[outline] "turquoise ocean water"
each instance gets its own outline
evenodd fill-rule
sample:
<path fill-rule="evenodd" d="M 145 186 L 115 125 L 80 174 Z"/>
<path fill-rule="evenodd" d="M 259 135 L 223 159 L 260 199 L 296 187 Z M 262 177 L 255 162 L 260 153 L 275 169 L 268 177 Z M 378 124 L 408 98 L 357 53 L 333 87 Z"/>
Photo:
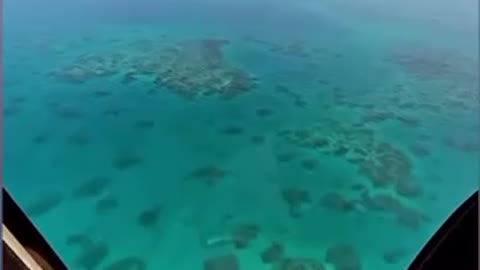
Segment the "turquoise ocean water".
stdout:
<path fill-rule="evenodd" d="M 71 269 L 103 269 L 250 270 L 325 269 L 330 270 L 405 269 L 421 247 L 451 212 L 477 188 L 479 153 L 477 18 L 475 1 L 465 0 L 456 5 L 447 1 L 365 1 L 362 5 L 341 1 L 216 1 L 212 0 L 150 1 L 86 1 L 79 3 L 7 0 L 4 7 L 4 179 L 7 187 Z"/>

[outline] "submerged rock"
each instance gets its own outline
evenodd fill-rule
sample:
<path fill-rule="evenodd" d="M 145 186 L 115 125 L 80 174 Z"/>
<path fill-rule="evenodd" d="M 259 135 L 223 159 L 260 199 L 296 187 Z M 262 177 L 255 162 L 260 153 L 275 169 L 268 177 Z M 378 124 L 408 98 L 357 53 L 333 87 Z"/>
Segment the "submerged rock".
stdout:
<path fill-rule="evenodd" d="M 206 270 L 238 270 L 240 269 L 238 260 L 236 256 L 236 255 L 229 253 L 231 254 L 222 255 L 214 257 L 209 258 L 204 260 L 203 269 Z"/>
<path fill-rule="evenodd" d="M 285 253 L 283 245 L 277 242 L 273 242 L 273 243 L 263 251 L 262 252 L 260 256 L 263 263 L 270 264 L 268 263 L 273 263 L 280 260 L 284 257 Z"/>
<path fill-rule="evenodd" d="M 20 109 L 16 106 L 5 106 L 3 109 L 3 116 L 13 116 L 17 115 L 20 111 Z"/>
<path fill-rule="evenodd" d="M 143 160 L 139 157 L 133 154 L 129 153 L 123 153 L 115 158 L 112 163 L 113 167 L 118 170 L 125 170 L 141 164 Z"/>
<path fill-rule="evenodd" d="M 240 135 L 243 134 L 244 130 L 242 127 L 234 125 L 230 125 L 232 126 L 228 126 L 222 129 L 221 132 L 222 134 L 232 136 L 236 135 Z"/>
<path fill-rule="evenodd" d="M 81 269 L 90 270 L 96 269 L 99 266 L 104 262 L 110 253 L 109 248 L 107 244 L 103 242 L 98 242 L 96 243 L 92 243 L 83 247 L 82 248 L 80 254 L 76 257 L 75 261 L 75 265 Z"/>
<path fill-rule="evenodd" d="M 139 120 L 134 123 L 134 128 L 139 129 L 150 129 L 154 127 L 155 126 L 155 122 L 152 120 Z"/>
<path fill-rule="evenodd" d="M 275 91 L 279 93 L 286 94 L 290 94 L 291 92 L 291 90 L 285 86 L 281 85 L 277 85 L 276 87 L 275 85 Z"/>
<path fill-rule="evenodd" d="M 355 205 L 354 201 L 352 201 L 348 200 L 338 193 L 328 193 L 324 195 L 323 195 L 320 201 L 321 205 L 322 205 L 327 208 L 334 210 L 342 211 L 347 212 L 354 210 L 355 210 Z"/>
<path fill-rule="evenodd" d="M 265 108 L 260 108 L 258 109 L 257 109 L 255 113 L 257 115 L 255 116 L 262 117 L 267 117 L 273 115 L 273 111 L 271 109 Z"/>
<path fill-rule="evenodd" d="M 403 208 L 396 212 L 397 216 L 397 220 L 398 224 L 399 224 L 413 230 L 417 230 L 424 223 L 430 220 L 429 219 L 429 218 L 418 210 L 414 208 L 408 207 L 403 207 Z"/>
<path fill-rule="evenodd" d="M 427 147 L 421 144 L 417 143 L 415 144 L 414 144 L 409 147 L 410 151 L 418 157 L 422 158 L 430 156 L 431 154 Z"/>
<path fill-rule="evenodd" d="M 420 126 L 421 124 L 421 120 L 413 116 L 404 115 L 400 115 L 395 118 L 407 126 L 412 128 L 416 128 Z"/>
<path fill-rule="evenodd" d="M 93 91 L 93 96 L 99 98 L 107 97 L 111 95 L 113 93 L 109 90 L 105 89 L 97 89 Z"/>
<path fill-rule="evenodd" d="M 73 105 L 53 103 L 51 107 L 53 113 L 62 118 L 67 119 L 74 119 L 83 118 L 85 114 L 79 107 Z"/>
<path fill-rule="evenodd" d="M 256 239 L 260 230 L 259 226 L 255 224 L 243 224 L 238 226 L 233 230 L 231 234 L 233 242 L 236 248 L 242 249 L 248 247 L 249 243 L 253 240 Z"/>
<path fill-rule="evenodd" d="M 299 188 L 286 188 L 282 190 L 282 197 L 287 204 L 290 205 L 297 205 L 305 203 L 310 203 L 311 201 L 310 193 L 305 189 Z"/>
<path fill-rule="evenodd" d="M 32 142 L 36 144 L 43 144 L 47 142 L 49 138 L 49 136 L 45 134 L 39 134 L 32 138 Z"/>
<path fill-rule="evenodd" d="M 397 198 L 387 193 L 378 193 L 374 195 L 370 195 L 366 191 L 362 193 L 362 204 L 368 209 L 378 211 L 388 211 L 396 213 L 396 212 L 401 211 L 404 207 L 401 201 Z"/>
<path fill-rule="evenodd" d="M 30 217 L 37 217 L 48 213 L 58 206 L 63 202 L 64 198 L 63 194 L 57 193 L 49 193 L 44 196 L 25 205 L 25 211 L 28 215 Z"/>
<path fill-rule="evenodd" d="M 327 249 L 326 256 L 326 261 L 334 265 L 336 270 L 362 270 L 361 262 L 360 258 L 353 247 L 353 246 L 346 244 L 340 244 L 331 247 Z"/>
<path fill-rule="evenodd" d="M 78 199 L 90 198 L 98 196 L 104 192 L 108 187 L 111 183 L 111 179 L 107 177 L 95 177 L 86 181 L 75 189 L 74 190 L 72 194 L 73 198 Z"/>
<path fill-rule="evenodd" d="M 282 162 L 282 163 L 291 161 L 296 158 L 296 154 L 292 153 L 290 153 L 286 152 L 288 153 L 283 153 L 277 154 L 277 161 Z"/>
<path fill-rule="evenodd" d="M 322 148 L 328 145 L 329 144 L 329 140 L 327 138 L 321 137 L 316 137 L 312 139 L 312 146 L 316 148 Z"/>
<path fill-rule="evenodd" d="M 286 258 L 276 263 L 272 269 L 273 270 L 326 270 L 326 268 L 322 262 L 316 259 L 312 258 Z"/>
<path fill-rule="evenodd" d="M 297 188 L 287 188 L 282 190 L 282 196 L 283 200 L 287 203 L 290 217 L 294 218 L 298 218 L 301 217 L 302 213 L 302 209 L 304 205 L 307 205 L 311 203 L 310 193 L 306 190 Z"/>
<path fill-rule="evenodd" d="M 88 234 L 80 233 L 70 234 L 66 239 L 66 244 L 69 246 L 77 246 L 81 248 L 85 248 L 93 244 L 93 241 Z"/>
<path fill-rule="evenodd" d="M 104 266 L 103 270 L 146 270 L 147 268 L 147 263 L 142 258 L 135 256 L 129 256 L 131 257 L 126 257 L 115 261 L 109 264 L 105 267 Z"/>
<path fill-rule="evenodd" d="M 219 180 L 227 176 L 228 172 L 224 169 L 214 165 L 207 165 L 195 169 L 189 173 L 189 177 L 187 178 L 192 178 L 200 180 L 210 186 L 214 184 Z"/>
<path fill-rule="evenodd" d="M 399 181 L 396 185 L 396 192 L 400 195 L 411 198 L 419 197 L 420 196 L 424 194 L 423 190 L 420 185 L 413 180 L 407 180 L 403 181 Z"/>
<path fill-rule="evenodd" d="M 90 139 L 85 133 L 79 132 L 75 132 L 77 133 L 70 134 L 66 139 L 67 141 L 70 145 L 79 146 L 79 147 L 87 145 L 90 141 Z"/>
<path fill-rule="evenodd" d="M 158 224 L 162 210 L 162 207 L 156 206 L 154 207 L 148 208 L 143 210 L 140 214 L 137 219 L 138 224 L 143 227 L 146 228 L 154 227 Z"/>
<path fill-rule="evenodd" d="M 96 201 L 95 207 L 96 213 L 101 215 L 118 207 L 119 204 L 117 199 L 113 197 L 109 196 L 107 196 Z"/>
<path fill-rule="evenodd" d="M 307 102 L 305 100 L 301 99 L 296 99 L 294 100 L 294 104 L 296 107 L 305 108 L 307 106 Z"/>
<path fill-rule="evenodd" d="M 250 140 L 253 144 L 257 145 L 262 144 L 265 142 L 265 137 L 260 135 L 255 135 L 251 137 Z"/>
<path fill-rule="evenodd" d="M 316 159 L 310 158 L 309 159 L 305 159 L 301 161 L 301 166 L 306 170 L 311 171 L 317 168 L 318 164 L 318 161 Z"/>
<path fill-rule="evenodd" d="M 404 259 L 407 254 L 406 250 L 402 248 L 397 248 L 395 249 L 391 249 L 384 252 L 382 256 L 384 261 L 389 264 L 395 264 Z"/>

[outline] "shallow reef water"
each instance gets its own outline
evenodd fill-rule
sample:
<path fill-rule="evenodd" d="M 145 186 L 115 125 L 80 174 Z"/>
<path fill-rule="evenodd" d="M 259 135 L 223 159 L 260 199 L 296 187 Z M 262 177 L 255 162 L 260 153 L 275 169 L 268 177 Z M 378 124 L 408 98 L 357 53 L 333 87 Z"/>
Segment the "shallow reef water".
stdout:
<path fill-rule="evenodd" d="M 49 6 L 10 0 L 5 5 L 4 50 L 4 136 L 5 184 L 71 270 L 146 270 L 150 269 L 201 270 L 321 270 L 404 270 L 427 240 L 454 209 L 477 188 L 480 145 L 477 37 L 468 20 L 446 21 L 450 12 L 470 10 L 459 4 L 433 1 L 427 10 L 415 9 L 412 0 L 394 15 L 383 5 L 368 2 L 363 8 L 346 1 L 221 1 L 213 0 L 147 1 L 89 1 L 77 2 L 53 0 Z M 41 14 L 29 16 L 33 9 Z"/>

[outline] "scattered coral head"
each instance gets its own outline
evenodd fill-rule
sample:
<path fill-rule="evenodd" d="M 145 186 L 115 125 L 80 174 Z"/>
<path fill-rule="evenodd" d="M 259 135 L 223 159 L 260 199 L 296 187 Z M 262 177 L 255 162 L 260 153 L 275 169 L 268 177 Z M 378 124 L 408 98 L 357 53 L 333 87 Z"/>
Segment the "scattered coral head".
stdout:
<path fill-rule="evenodd" d="M 322 262 L 317 259 L 311 258 L 286 258 L 276 263 L 272 269 L 273 270 L 325 270 L 326 268 Z"/>
<path fill-rule="evenodd" d="M 348 244 L 338 244 L 327 249 L 326 256 L 326 261 L 334 265 L 336 270 L 360 270 L 362 269 L 360 257 L 352 246 Z"/>

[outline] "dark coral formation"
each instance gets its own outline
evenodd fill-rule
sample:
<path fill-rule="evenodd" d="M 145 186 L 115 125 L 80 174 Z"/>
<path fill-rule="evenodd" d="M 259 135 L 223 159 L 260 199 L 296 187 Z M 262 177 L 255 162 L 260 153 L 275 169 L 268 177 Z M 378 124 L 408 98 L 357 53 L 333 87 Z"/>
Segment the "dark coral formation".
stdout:
<path fill-rule="evenodd" d="M 54 78 L 74 83 L 83 83 L 98 78 L 121 74 L 121 83 L 127 85 L 135 81 L 141 76 L 153 77 L 154 82 L 158 88 L 165 88 L 181 96 L 192 99 L 202 96 L 209 96 L 213 95 L 223 98 L 231 98 L 255 88 L 259 82 L 255 77 L 240 69 L 231 65 L 224 56 L 223 50 L 230 42 L 224 39 L 208 38 L 204 39 L 182 41 L 175 44 L 170 44 L 165 41 L 159 42 L 149 41 L 149 45 L 140 49 L 136 46 L 130 47 L 135 49 L 128 54 L 115 53 L 85 54 L 73 60 L 71 64 L 50 73 Z M 102 93 L 99 97 L 107 96 Z"/>
<path fill-rule="evenodd" d="M 316 159 L 310 158 L 306 158 L 301 161 L 301 166 L 306 170 L 311 171 L 317 168 L 318 164 L 318 161 Z"/>
<path fill-rule="evenodd" d="M 304 43 L 300 41 L 296 41 L 286 44 L 282 45 L 278 44 L 271 44 L 273 45 L 271 49 L 272 52 L 280 53 L 281 54 L 287 56 L 299 57 L 304 58 L 309 56 L 309 53 L 305 47 Z"/>
<path fill-rule="evenodd" d="M 93 96 L 97 98 L 100 98 L 107 97 L 111 95 L 112 95 L 112 91 L 107 89 L 96 89 L 92 91 Z"/>
<path fill-rule="evenodd" d="M 406 227 L 412 229 L 417 229 L 424 223 L 429 221 L 428 216 L 421 212 L 417 209 L 407 205 L 397 198 L 389 194 L 384 193 L 380 193 L 373 195 L 371 195 L 366 192 L 364 192 L 361 199 L 361 203 L 368 209 L 376 211 L 382 211 L 394 215 L 397 219 L 398 224 Z"/>
<path fill-rule="evenodd" d="M 307 106 L 307 102 L 303 99 L 300 98 L 296 99 L 295 99 L 293 103 L 296 107 L 305 108 Z"/>
<path fill-rule="evenodd" d="M 279 146 L 295 147 L 295 152 L 299 152 L 303 151 L 311 153 L 332 154 L 349 162 L 356 166 L 362 174 L 369 178 L 375 187 L 387 187 L 392 186 L 399 182 L 411 179 L 413 164 L 404 152 L 390 144 L 378 140 L 374 135 L 373 130 L 359 126 L 340 123 L 330 119 L 321 119 L 318 124 L 313 125 L 307 128 L 296 130 L 286 130 L 277 134 L 280 138 Z M 282 152 L 277 152 L 277 158 L 284 153 Z"/>
<path fill-rule="evenodd" d="M 319 260 L 314 258 L 285 258 L 274 265 L 273 270 L 326 270 L 326 268 L 323 263 Z"/>
<path fill-rule="evenodd" d="M 67 136 L 66 140 L 70 145 L 79 146 L 83 146 L 87 145 L 90 141 L 90 139 L 88 135 L 82 132 L 76 132 Z"/>
<path fill-rule="evenodd" d="M 154 127 L 155 126 L 155 122 L 152 120 L 139 120 L 135 122 L 133 126 L 134 126 L 135 129 L 150 129 Z"/>
<path fill-rule="evenodd" d="M 10 106 L 5 106 L 3 109 L 3 116 L 13 116 L 17 115 L 20 111 L 20 108 L 18 106 L 12 105 L 8 105 Z"/>
<path fill-rule="evenodd" d="M 408 127 L 415 128 L 419 127 L 421 125 L 421 121 L 417 117 L 410 115 L 398 115 L 397 114 L 396 119 Z"/>
<path fill-rule="evenodd" d="M 289 215 L 293 218 L 297 218 L 301 217 L 302 211 L 303 206 L 306 205 L 310 204 L 312 200 L 311 199 L 310 193 L 306 189 L 298 188 L 286 188 L 281 191 L 282 199 L 287 203 L 289 211 Z"/>
<path fill-rule="evenodd" d="M 362 191 L 366 189 L 367 188 L 364 184 L 360 183 L 355 183 L 357 184 L 353 184 L 349 187 L 354 191 Z"/>
<path fill-rule="evenodd" d="M 335 192 L 331 192 L 323 195 L 320 201 L 320 204 L 325 207 L 330 209 L 344 212 L 348 212 L 351 211 L 355 209 L 355 202 L 351 200 L 346 199 L 344 196 L 339 193 Z"/>
<path fill-rule="evenodd" d="M 58 206 L 63 202 L 64 198 L 64 196 L 60 193 L 52 192 L 54 193 L 49 193 L 42 197 L 27 204 L 26 204 L 24 208 L 27 214 L 31 217 L 36 217 L 41 216 L 48 213 Z"/>
<path fill-rule="evenodd" d="M 243 134 L 244 130 L 241 126 L 235 125 L 231 125 L 224 127 L 220 132 L 225 135 L 232 136 L 240 135 Z"/>
<path fill-rule="evenodd" d="M 324 79 L 318 79 L 317 82 L 321 85 L 325 85 L 325 86 L 330 84 L 330 82 L 328 80 Z"/>
<path fill-rule="evenodd" d="M 296 205 L 304 203 L 308 203 L 312 201 L 311 200 L 310 194 L 307 189 L 297 188 L 286 188 L 282 190 L 282 198 L 290 205 Z"/>
<path fill-rule="evenodd" d="M 224 169 L 220 167 L 213 165 L 207 165 L 205 166 L 199 167 L 191 171 L 188 176 L 189 179 L 194 179 L 199 180 L 203 182 L 209 186 L 211 186 L 215 184 L 221 179 L 227 176 L 228 172 Z"/>
<path fill-rule="evenodd" d="M 385 211 L 396 212 L 401 211 L 404 207 L 403 203 L 397 198 L 389 194 L 385 193 L 380 193 L 371 195 L 367 192 L 362 192 L 362 204 L 368 209 L 376 211 Z"/>
<path fill-rule="evenodd" d="M 75 189 L 72 193 L 73 198 L 78 199 L 82 199 L 96 197 L 102 194 L 108 187 L 111 183 L 111 179 L 107 177 L 95 177 L 86 181 Z"/>
<path fill-rule="evenodd" d="M 105 267 L 104 266 L 103 270 L 146 270 L 147 268 L 147 264 L 144 259 L 141 258 L 136 256 L 130 256 L 128 257 L 122 258 L 115 261 L 109 264 Z"/>
<path fill-rule="evenodd" d="M 363 122 L 371 122 L 376 123 L 383 122 L 387 120 L 393 119 L 395 115 L 391 112 L 387 111 L 374 111 L 376 112 L 371 112 L 364 116 L 363 118 Z"/>
<path fill-rule="evenodd" d="M 134 71 L 130 71 L 123 75 L 121 82 L 122 84 L 127 85 L 137 80 L 136 73 Z"/>
<path fill-rule="evenodd" d="M 326 138 L 319 136 L 315 137 L 314 137 L 311 142 L 312 142 L 312 146 L 316 148 L 324 148 L 322 147 L 328 146 L 329 142 L 330 141 Z"/>
<path fill-rule="evenodd" d="M 306 140 L 310 138 L 311 136 L 311 134 L 309 130 L 305 129 L 298 129 L 294 131 L 293 135 L 300 140 Z"/>
<path fill-rule="evenodd" d="M 292 93 L 292 92 L 288 87 L 281 85 L 277 85 L 277 87 L 276 85 L 274 89 L 275 91 L 275 92 L 287 95 L 291 95 Z"/>
<path fill-rule="evenodd" d="M 360 257 L 352 246 L 348 244 L 339 244 L 331 247 L 327 249 L 326 256 L 326 261 L 334 265 L 336 270 L 360 270 L 362 269 Z"/>
<path fill-rule="evenodd" d="M 289 88 L 285 86 L 281 85 L 277 85 L 274 90 L 278 93 L 284 95 L 289 98 L 292 102 L 294 106 L 304 108 L 307 106 L 307 103 L 302 95 L 297 93 L 293 91 Z"/>
<path fill-rule="evenodd" d="M 343 145 L 340 145 L 338 146 L 333 149 L 332 150 L 332 154 L 336 156 L 344 156 L 348 153 L 350 149 L 347 147 Z"/>
<path fill-rule="evenodd" d="M 258 145 L 263 144 L 265 141 L 265 137 L 260 135 L 253 135 L 250 139 L 250 140 L 253 144 Z"/>
<path fill-rule="evenodd" d="M 28 99 L 28 97 L 27 96 L 19 95 L 17 96 L 12 97 L 10 101 L 11 103 L 16 105 L 25 103 Z"/>
<path fill-rule="evenodd" d="M 256 239 L 260 231 L 260 227 L 258 225 L 254 224 L 242 224 L 238 226 L 237 226 L 233 229 L 231 233 L 231 237 L 236 248 L 241 249 L 247 248 L 252 240 Z"/>
<path fill-rule="evenodd" d="M 205 259 L 203 265 L 203 270 L 239 270 L 240 268 L 239 264 L 238 259 L 236 255 L 229 253 L 231 254 L 227 254 L 213 257 Z"/>
<path fill-rule="evenodd" d="M 66 242 L 67 245 L 78 249 L 79 252 L 73 262 L 75 268 L 89 270 L 93 270 L 98 268 L 106 259 L 110 253 L 110 249 L 106 243 L 101 241 L 96 241 L 90 237 L 90 235 L 82 233 L 76 233 L 67 237 Z"/>
<path fill-rule="evenodd" d="M 291 161 L 296 158 L 296 154 L 294 153 L 288 152 L 284 152 L 286 153 L 281 153 L 277 154 L 276 158 L 277 160 L 278 161 L 282 163 Z"/>
<path fill-rule="evenodd" d="M 426 48 L 419 46 L 413 46 L 415 47 L 400 48 L 394 51 L 386 57 L 386 60 L 403 67 L 405 71 L 423 80 L 445 80 L 468 86 L 476 85 L 478 76 L 478 65 L 475 59 L 471 59 L 453 52 L 439 49 Z"/>
<path fill-rule="evenodd" d="M 412 163 L 404 153 L 398 149 L 394 148 L 392 145 L 385 143 L 380 143 L 374 149 L 377 156 L 376 160 L 372 162 L 364 162 L 360 168 L 362 173 L 370 178 L 375 186 L 379 187 L 383 187 L 403 181 L 410 180 L 412 169 Z"/>
<path fill-rule="evenodd" d="M 402 248 L 394 248 L 396 249 L 391 249 L 384 252 L 382 257 L 385 262 L 389 264 L 395 264 L 397 263 L 404 258 L 407 254 L 406 250 Z"/>
<path fill-rule="evenodd" d="M 145 228 L 155 227 L 158 223 L 162 212 L 162 207 L 158 206 L 154 206 L 143 210 L 139 215 L 137 218 L 137 223 L 141 226 Z"/>
<path fill-rule="evenodd" d="M 65 104 L 53 102 L 50 106 L 50 108 L 52 112 L 53 113 L 61 118 L 68 119 L 75 119 L 82 118 L 85 116 L 85 112 L 77 106 L 69 104 Z"/>
<path fill-rule="evenodd" d="M 95 205 L 95 209 L 97 214 L 102 215 L 118 207 L 119 205 L 119 203 L 117 199 L 111 196 L 108 196 L 97 200 Z"/>
<path fill-rule="evenodd" d="M 78 268 L 88 270 L 92 270 L 98 268 L 106 259 L 110 253 L 109 248 L 107 244 L 103 242 L 96 242 L 92 241 L 81 247 L 79 255 L 75 259 L 75 264 Z"/>
<path fill-rule="evenodd" d="M 414 143 L 416 144 L 410 145 L 409 150 L 415 155 L 420 158 L 422 158 L 427 157 L 431 155 L 430 151 L 426 146 L 419 143 Z"/>
<path fill-rule="evenodd" d="M 405 181 L 401 181 L 396 184 L 396 191 L 398 194 L 403 196 L 412 198 L 421 196 L 424 192 L 420 185 L 413 180 L 407 180 Z"/>
<path fill-rule="evenodd" d="M 121 115 L 119 114 L 126 110 L 125 109 L 118 106 L 110 106 L 103 110 L 103 114 L 106 116 L 113 116 L 115 117 Z"/>
<path fill-rule="evenodd" d="M 452 137 L 448 136 L 443 139 L 443 143 L 448 146 L 454 149 L 462 151 L 462 152 L 471 154 L 472 153 L 477 154 L 480 150 L 480 142 L 478 138 L 464 138 Z"/>
<path fill-rule="evenodd" d="M 155 71 L 158 83 L 172 90 L 176 93 L 185 97 L 194 98 L 209 92 L 207 95 L 215 94 L 223 98 L 230 98 L 249 90 L 255 86 L 255 79 L 251 76 L 238 68 L 232 67 L 228 64 L 223 55 L 223 47 L 230 43 L 226 40 L 218 39 L 204 39 L 202 40 L 185 42 L 177 46 L 177 49 L 163 66 Z"/>
<path fill-rule="evenodd" d="M 37 135 L 32 138 L 32 142 L 35 144 L 42 144 L 46 143 L 49 139 L 49 136 L 46 134 L 39 134 Z"/>
<path fill-rule="evenodd" d="M 266 249 L 262 251 L 260 255 L 262 262 L 268 264 L 273 263 L 279 261 L 284 258 L 285 254 L 285 251 L 283 245 L 277 242 L 272 242 Z"/>
<path fill-rule="evenodd" d="M 396 98 L 390 103 L 395 103 L 400 107 L 404 108 L 405 103 L 410 108 L 414 108 L 429 111 L 436 114 L 442 113 L 444 114 L 454 111 L 460 112 L 466 114 L 473 112 L 478 108 L 479 97 L 478 92 L 478 78 L 479 74 L 478 65 L 478 59 L 461 55 L 456 52 L 444 50 L 436 48 L 425 48 L 421 46 L 416 46 L 412 47 L 399 48 L 387 56 L 387 61 L 401 67 L 410 75 L 415 78 L 418 83 L 435 82 L 435 90 L 428 87 L 421 89 L 414 87 L 409 88 L 402 85 L 395 88 L 393 93 L 390 93 L 390 98 Z M 406 121 L 405 124 L 414 124 L 411 126 L 417 126 L 416 122 Z"/>
<path fill-rule="evenodd" d="M 65 67 L 50 73 L 53 77 L 66 81 L 74 83 L 83 83 L 91 79 L 114 75 L 118 73 L 123 63 L 124 56 L 118 54 L 102 55 L 84 54 L 75 59 L 71 65 Z"/>
<path fill-rule="evenodd" d="M 426 215 L 411 207 L 409 207 L 405 206 L 396 213 L 397 217 L 397 221 L 400 225 L 404 226 L 413 230 L 417 230 L 422 224 L 429 221 L 430 220 Z"/>
<path fill-rule="evenodd" d="M 142 163 L 143 159 L 138 156 L 132 153 L 128 152 L 125 152 L 120 154 L 113 160 L 112 165 L 115 169 L 120 170 L 124 170 L 129 169 Z"/>
<path fill-rule="evenodd" d="M 261 117 L 268 117 L 272 115 L 273 115 L 273 111 L 271 109 L 267 108 L 258 108 L 255 112 L 256 116 Z"/>
<path fill-rule="evenodd" d="M 77 233 L 69 235 L 66 239 L 66 243 L 68 246 L 83 247 L 87 247 L 87 246 L 92 244 L 92 240 L 89 236 L 88 234 L 78 233 Z"/>

